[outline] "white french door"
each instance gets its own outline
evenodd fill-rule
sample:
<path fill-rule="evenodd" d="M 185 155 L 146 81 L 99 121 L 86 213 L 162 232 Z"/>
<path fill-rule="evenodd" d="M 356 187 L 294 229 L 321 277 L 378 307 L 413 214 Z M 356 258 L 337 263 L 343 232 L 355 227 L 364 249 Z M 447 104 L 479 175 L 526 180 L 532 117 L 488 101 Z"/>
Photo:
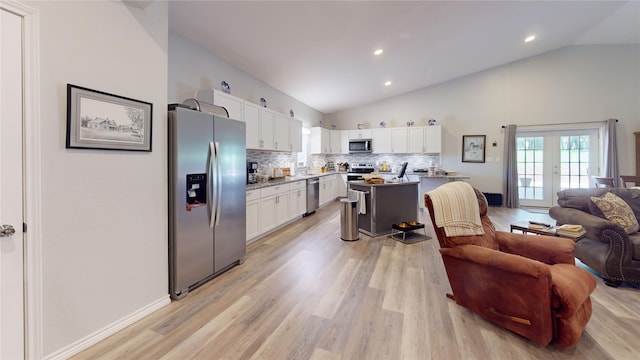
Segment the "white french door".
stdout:
<path fill-rule="evenodd" d="M 23 222 L 23 185 L 22 130 L 23 118 L 22 107 L 22 17 L 0 8 L 0 33 L 1 37 L 0 60 L 0 76 L 1 80 L 0 101 L 0 226 L 0 306 L 0 359 L 24 359 L 24 245 Z"/>
<path fill-rule="evenodd" d="M 572 129 L 548 131 L 518 131 L 516 137 L 517 160 L 519 184 L 519 193 L 520 205 L 529 206 L 552 207 L 556 202 L 556 193 L 562 189 L 573 188 L 590 188 L 590 177 L 599 174 L 600 152 L 599 129 L 592 128 L 590 129 Z"/>

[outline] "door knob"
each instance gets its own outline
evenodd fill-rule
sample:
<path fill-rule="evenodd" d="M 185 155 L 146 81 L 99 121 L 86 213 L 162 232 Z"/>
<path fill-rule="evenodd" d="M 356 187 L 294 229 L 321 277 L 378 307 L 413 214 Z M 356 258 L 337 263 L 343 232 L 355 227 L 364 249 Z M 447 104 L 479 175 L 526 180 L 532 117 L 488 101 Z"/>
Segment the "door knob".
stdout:
<path fill-rule="evenodd" d="M 4 225 L 0 225 L 0 237 L 7 237 L 11 236 L 15 234 L 15 230 L 13 226 L 11 225 L 6 224 Z"/>

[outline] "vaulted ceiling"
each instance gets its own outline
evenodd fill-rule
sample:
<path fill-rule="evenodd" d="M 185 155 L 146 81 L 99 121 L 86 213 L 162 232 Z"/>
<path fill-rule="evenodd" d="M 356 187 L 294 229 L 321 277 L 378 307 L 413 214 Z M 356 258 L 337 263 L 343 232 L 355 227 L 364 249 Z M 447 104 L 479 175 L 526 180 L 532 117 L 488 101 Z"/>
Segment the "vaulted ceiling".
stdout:
<path fill-rule="evenodd" d="M 636 1 L 177 1 L 169 2 L 169 30 L 191 40 L 242 71 L 326 114 L 362 105 L 571 45 L 596 44 L 640 44 L 640 2 Z M 535 41 L 525 43 L 524 38 L 535 34 Z M 384 49 L 382 55 L 374 55 L 374 49 Z"/>

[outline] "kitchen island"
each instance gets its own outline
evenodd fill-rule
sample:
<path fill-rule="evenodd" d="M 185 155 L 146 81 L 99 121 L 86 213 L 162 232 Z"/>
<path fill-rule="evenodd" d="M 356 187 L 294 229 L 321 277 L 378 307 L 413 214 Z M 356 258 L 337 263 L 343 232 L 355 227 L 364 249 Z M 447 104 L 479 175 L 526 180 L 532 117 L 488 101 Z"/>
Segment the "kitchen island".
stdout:
<path fill-rule="evenodd" d="M 385 234 L 391 233 L 392 225 L 405 222 L 418 220 L 418 188 L 419 182 L 415 181 L 400 182 L 396 183 L 388 182 L 381 184 L 368 184 L 363 181 L 349 181 L 348 184 L 350 190 L 364 193 L 365 204 L 364 209 L 364 214 L 360 212 L 358 216 L 359 228 L 360 232 L 373 237 Z"/>

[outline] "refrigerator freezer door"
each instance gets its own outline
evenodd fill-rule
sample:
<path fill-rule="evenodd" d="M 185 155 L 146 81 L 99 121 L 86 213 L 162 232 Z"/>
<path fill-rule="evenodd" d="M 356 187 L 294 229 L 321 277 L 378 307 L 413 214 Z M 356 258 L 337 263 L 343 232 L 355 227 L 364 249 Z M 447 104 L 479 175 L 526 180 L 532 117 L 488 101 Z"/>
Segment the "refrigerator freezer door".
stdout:
<path fill-rule="evenodd" d="M 239 261 L 243 261 L 246 254 L 246 147 L 245 122 L 215 117 L 214 124 L 214 142 L 217 155 L 215 170 L 215 178 L 217 190 L 213 206 L 216 212 L 215 240 L 215 273 Z"/>
<path fill-rule="evenodd" d="M 170 288 L 172 297 L 177 298 L 182 293 L 186 293 L 189 287 L 214 274 L 214 241 L 213 230 L 209 226 L 209 218 L 207 212 L 208 204 L 193 200 L 195 195 L 198 199 L 207 181 L 207 152 L 209 144 L 213 139 L 213 115 L 179 108 L 169 113 L 170 134 L 169 171 L 169 246 Z M 209 194 L 204 194 L 205 203 L 210 200 Z M 203 176 L 202 184 L 195 181 Z M 186 179 L 192 179 L 188 187 Z"/>

